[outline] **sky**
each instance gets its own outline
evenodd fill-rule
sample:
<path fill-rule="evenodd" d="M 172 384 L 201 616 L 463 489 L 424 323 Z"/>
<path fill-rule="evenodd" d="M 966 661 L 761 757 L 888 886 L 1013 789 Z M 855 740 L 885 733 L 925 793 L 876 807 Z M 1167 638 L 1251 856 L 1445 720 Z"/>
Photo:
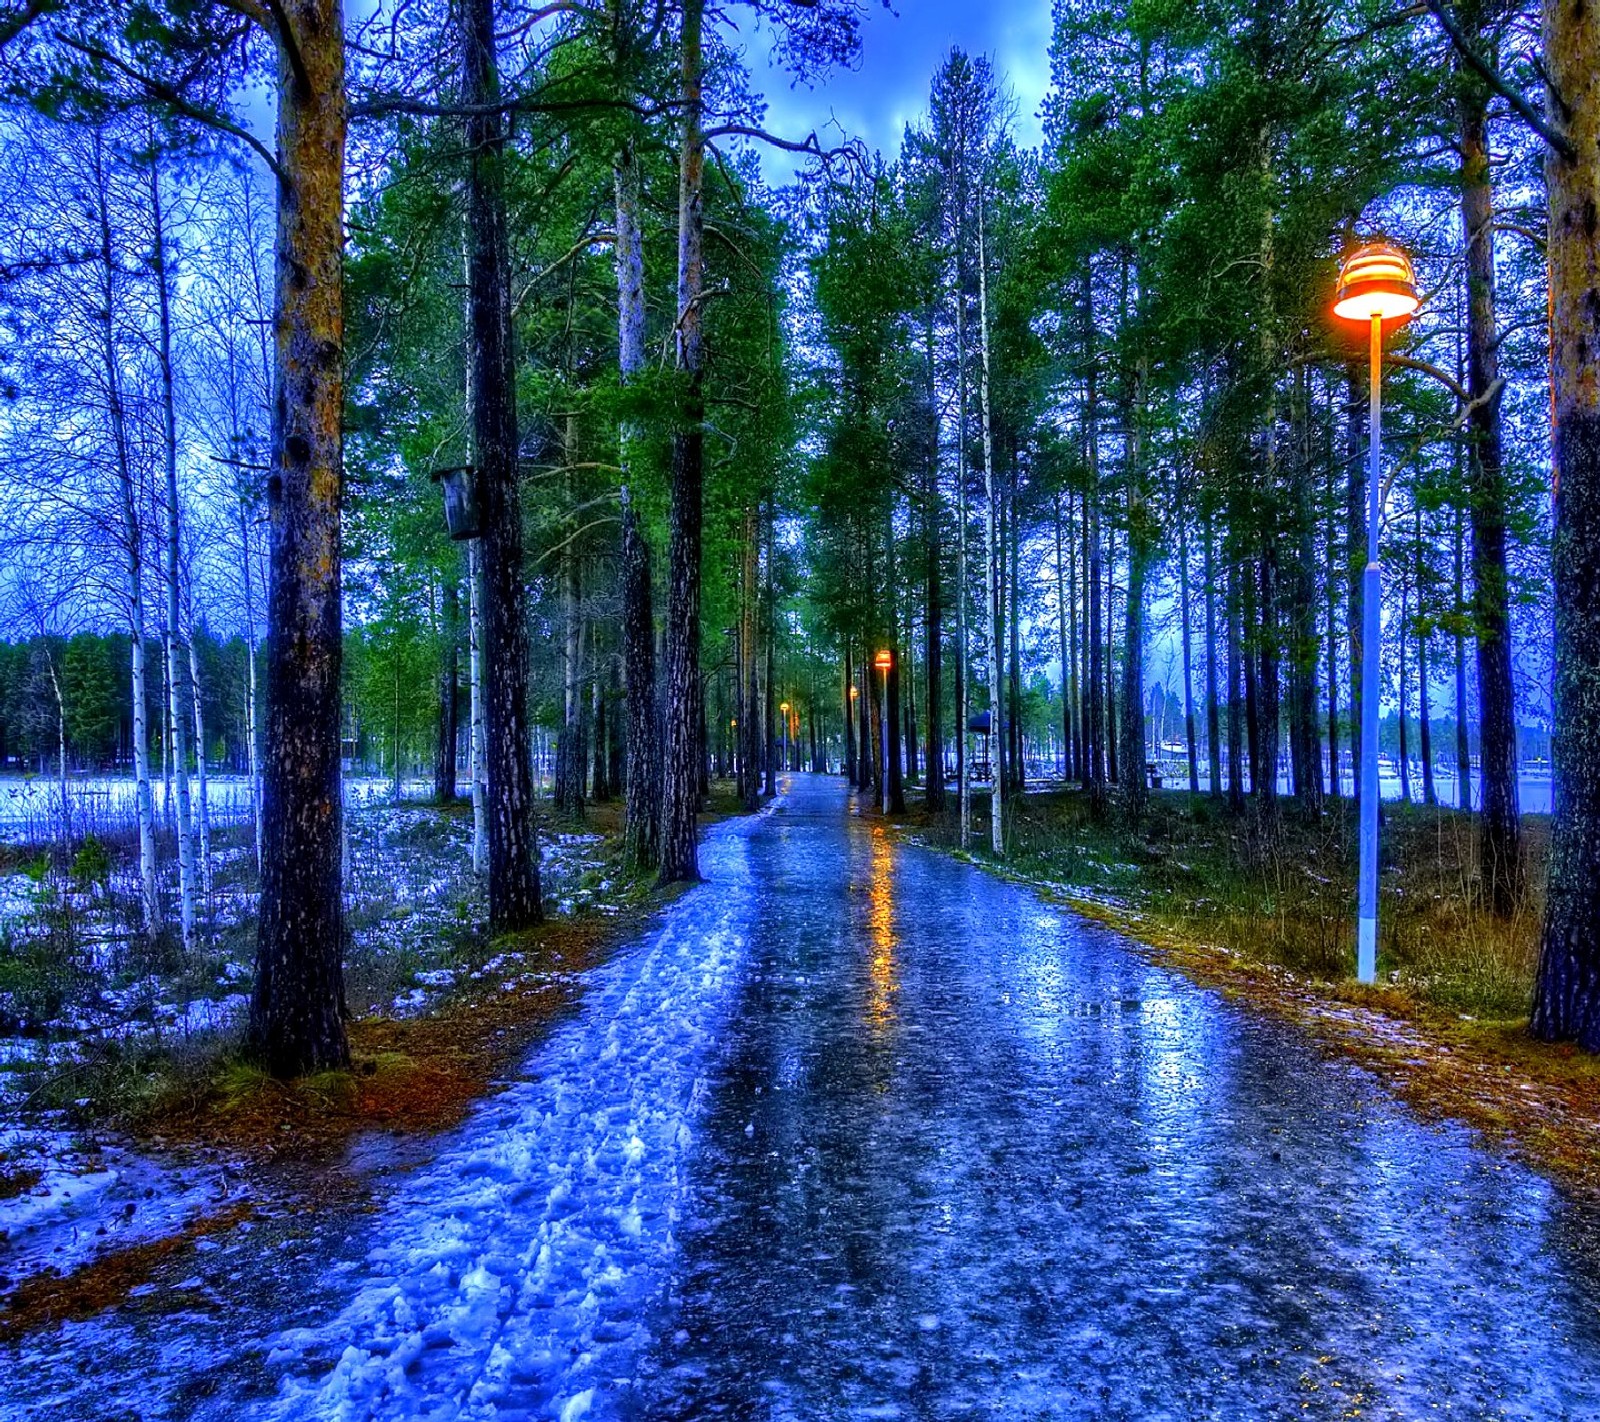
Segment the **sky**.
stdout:
<path fill-rule="evenodd" d="M 1037 113 L 1049 83 L 1050 0 L 897 0 L 893 11 L 872 0 L 874 7 L 864 21 L 862 51 L 854 70 L 834 73 L 813 86 L 792 87 L 789 77 L 770 63 L 765 36 L 752 34 L 746 55 L 755 85 L 768 99 L 767 129 L 783 137 L 800 139 L 815 129 L 825 145 L 846 133 L 892 156 L 906 125 L 924 114 L 932 73 L 953 45 L 989 58 L 1015 97 L 1015 136 L 1023 147 L 1036 145 L 1042 137 Z M 769 151 L 762 160 L 770 181 L 785 182 L 793 172 L 793 159 Z"/>

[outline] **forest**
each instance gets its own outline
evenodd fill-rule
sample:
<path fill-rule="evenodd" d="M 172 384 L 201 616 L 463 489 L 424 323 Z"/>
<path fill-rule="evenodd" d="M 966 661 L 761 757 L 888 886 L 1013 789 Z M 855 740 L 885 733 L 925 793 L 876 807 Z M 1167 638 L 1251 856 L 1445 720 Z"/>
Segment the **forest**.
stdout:
<path fill-rule="evenodd" d="M 1600 251 L 1600 30 L 1582 10 L 1484 2 L 1055 0 L 1042 144 L 1021 142 L 1010 81 L 988 58 L 951 47 L 891 152 L 838 132 L 775 132 L 751 76 L 754 51 L 804 87 L 861 64 L 866 0 L 468 0 L 343 6 L 340 0 L 8 0 L 0 9 L 0 501 L 0 787 L 39 787 L 43 830 L 70 857 L 87 832 L 72 803 L 106 777 L 130 786 L 127 825 L 115 827 L 143 935 L 193 934 L 218 782 L 254 833 L 247 1053 L 282 1077 L 349 1065 L 345 971 L 350 784 L 471 807 L 470 858 L 489 935 L 524 932 L 546 914 L 541 855 L 594 804 L 617 801 L 627 873 L 666 884 L 700 878 L 697 818 L 717 782 L 754 812 L 786 771 L 840 773 L 886 815 L 921 817 L 969 851 L 1003 859 L 1030 796 L 1064 792 L 1096 823 L 1140 826 L 1173 802 L 1269 841 L 1317 824 L 1355 855 L 1368 494 L 1367 332 L 1331 314 L 1342 259 L 1378 238 L 1409 253 L 1422 305 L 1383 346 L 1380 706 L 1384 794 L 1471 817 L 1469 899 L 1489 919 L 1542 912 L 1533 1033 L 1600 1051 Z"/>

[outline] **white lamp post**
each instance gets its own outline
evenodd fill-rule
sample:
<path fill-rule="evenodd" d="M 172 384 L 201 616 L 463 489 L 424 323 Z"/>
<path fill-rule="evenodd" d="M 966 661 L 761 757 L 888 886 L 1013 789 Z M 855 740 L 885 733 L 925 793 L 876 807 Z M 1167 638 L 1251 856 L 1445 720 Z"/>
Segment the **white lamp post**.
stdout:
<path fill-rule="evenodd" d="M 1363 578 L 1363 608 L 1361 681 L 1362 703 L 1357 964 L 1359 980 L 1367 984 L 1376 981 L 1379 775 L 1378 771 L 1379 671 L 1381 648 L 1381 596 L 1380 531 L 1383 499 L 1381 481 L 1381 378 L 1383 322 L 1396 326 L 1410 317 L 1419 304 L 1411 262 L 1402 250 L 1381 241 L 1360 247 L 1346 258 L 1340 273 L 1334 311 L 1340 318 L 1369 324 L 1370 371 L 1368 556 Z"/>
<path fill-rule="evenodd" d="M 883 684 L 880 719 L 881 735 L 881 773 L 880 777 L 881 805 L 884 814 L 888 814 L 890 806 L 889 769 L 889 705 L 888 692 L 889 676 L 893 663 L 892 653 L 886 649 L 878 652 L 874 660 L 875 667 L 883 674 Z"/>

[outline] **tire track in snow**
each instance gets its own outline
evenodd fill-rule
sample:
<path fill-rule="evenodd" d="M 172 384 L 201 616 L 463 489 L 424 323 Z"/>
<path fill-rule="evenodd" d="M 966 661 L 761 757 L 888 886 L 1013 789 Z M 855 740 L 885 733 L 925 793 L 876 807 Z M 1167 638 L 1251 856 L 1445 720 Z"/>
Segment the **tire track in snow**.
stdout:
<path fill-rule="evenodd" d="M 538 1074 L 485 1103 L 454 1145 L 392 1197 L 368 1260 L 369 1278 L 344 1312 L 326 1326 L 280 1334 L 267 1359 L 287 1374 L 265 1415 L 277 1422 L 317 1419 L 577 1419 L 604 1411 L 607 1394 L 626 1383 L 649 1338 L 643 1319 L 667 1276 L 684 1184 L 682 1172 L 719 1034 L 740 979 L 754 899 L 745 842 L 764 816 L 716 827 L 701 847 L 708 881 L 671 908 L 649 942 L 596 972 L 578 1016 L 538 1049 L 528 1065 Z"/>

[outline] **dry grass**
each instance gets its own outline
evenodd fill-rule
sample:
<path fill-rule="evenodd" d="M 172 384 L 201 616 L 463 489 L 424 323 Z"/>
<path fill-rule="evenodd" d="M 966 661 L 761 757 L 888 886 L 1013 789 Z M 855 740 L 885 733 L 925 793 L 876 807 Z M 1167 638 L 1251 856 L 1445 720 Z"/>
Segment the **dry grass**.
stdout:
<path fill-rule="evenodd" d="M 1010 864 L 1032 879 L 1060 885 L 1082 895 L 1125 904 L 1174 931 L 1310 977 L 1336 981 L 1352 972 L 1356 863 L 1354 810 L 1347 801 L 1314 823 L 1305 823 L 1286 805 L 1269 820 L 1252 809 L 1239 817 L 1182 793 L 1157 796 L 1142 822 L 1093 824 L 1083 796 L 1069 792 L 1030 796 L 1014 809 L 1009 828 Z M 1542 904 L 1542 868 L 1548 845 L 1548 821 L 1529 817 L 1524 825 L 1532 889 L 1517 915 L 1504 921 L 1481 909 L 1472 819 L 1453 810 L 1389 805 L 1384 814 L 1379 971 L 1431 1005 L 1498 1021 L 1523 1017 L 1530 999 Z M 948 842 L 949 830 L 941 827 L 933 835 Z"/>
<path fill-rule="evenodd" d="M 642 915 L 638 908 L 618 916 L 552 920 L 524 934 L 496 941 L 497 952 L 521 956 L 514 966 L 469 982 L 431 1014 L 414 1018 L 366 1017 L 349 1024 L 353 1068 L 284 1082 L 238 1061 L 223 1063 L 209 1076 L 174 1090 L 150 1106 L 133 1125 L 137 1135 L 159 1145 L 208 1145 L 257 1162 L 285 1159 L 326 1162 L 340 1153 L 354 1135 L 375 1129 L 406 1134 L 439 1131 L 460 1122 L 474 1101 L 488 1092 L 499 1073 L 577 1004 L 581 989 L 576 977 L 599 964 Z M 551 975 L 539 981 L 523 980 L 534 969 Z"/>
<path fill-rule="evenodd" d="M 197 1239 L 230 1230 L 253 1213 L 250 1204 L 239 1204 L 217 1213 L 198 1218 L 178 1233 L 106 1253 L 88 1264 L 63 1275 L 48 1270 L 24 1280 L 6 1298 L 0 1314 L 0 1342 L 12 1342 L 30 1331 L 88 1318 L 127 1299 L 133 1289 L 150 1282 L 169 1260 L 192 1252 Z"/>

